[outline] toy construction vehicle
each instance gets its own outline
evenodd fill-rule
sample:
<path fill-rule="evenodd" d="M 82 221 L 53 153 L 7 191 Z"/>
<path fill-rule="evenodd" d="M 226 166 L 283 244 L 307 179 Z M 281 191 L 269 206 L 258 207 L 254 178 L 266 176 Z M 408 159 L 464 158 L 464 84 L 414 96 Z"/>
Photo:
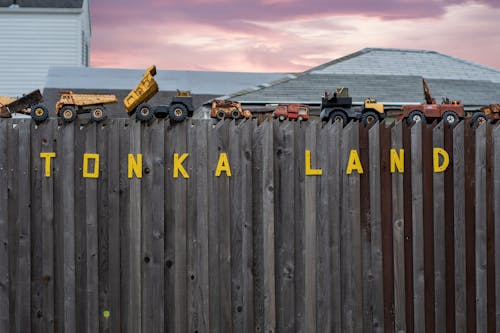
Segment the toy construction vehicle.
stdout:
<path fill-rule="evenodd" d="M 331 120 L 336 123 L 346 124 L 351 120 L 361 120 L 366 125 L 384 119 L 386 116 L 384 112 L 384 105 L 380 103 L 377 103 L 376 99 L 372 98 L 365 99 L 363 106 L 353 106 L 352 101 L 352 97 L 349 96 L 348 88 L 337 88 L 330 96 L 326 90 L 322 98 L 320 118 L 321 120 L 326 121 Z"/>
<path fill-rule="evenodd" d="M 284 121 L 285 119 L 301 121 L 309 119 L 310 115 L 310 111 L 309 106 L 301 104 L 279 104 L 273 114 L 273 118 L 277 118 L 281 121 Z"/>
<path fill-rule="evenodd" d="M 24 95 L 20 99 L 5 97 L 0 97 L 0 118 L 11 118 L 13 113 L 19 113 L 27 115 L 31 115 L 34 120 L 39 123 L 45 121 L 49 115 L 48 110 L 44 105 L 40 104 L 43 100 L 43 98 L 39 90 L 36 90 L 28 94 Z"/>
<path fill-rule="evenodd" d="M 242 110 L 241 103 L 235 101 L 217 100 L 213 100 L 211 106 L 211 111 L 210 116 L 217 119 L 222 120 L 226 118 L 230 118 L 235 119 L 244 118 L 248 119 L 252 118 L 252 114 L 251 114 L 250 110 Z"/>
<path fill-rule="evenodd" d="M 451 125 L 456 124 L 461 119 L 465 117 L 464 107 L 460 100 L 450 100 L 444 97 L 441 104 L 437 104 L 435 100 L 430 94 L 430 90 L 424 78 L 423 80 L 423 87 L 426 103 L 417 105 L 403 105 L 401 108 L 402 114 L 397 118 L 400 120 L 405 118 L 409 125 L 413 124 L 417 122 L 429 120 L 442 119 Z"/>
<path fill-rule="evenodd" d="M 78 114 L 86 113 L 90 113 L 91 119 L 98 122 L 105 118 L 105 104 L 116 103 L 118 101 L 115 95 L 84 94 L 78 94 L 68 90 L 66 91 L 61 91 L 60 99 L 56 104 L 56 115 L 68 123 L 73 121 L 77 118 Z"/>
<path fill-rule="evenodd" d="M 130 116 L 135 113 L 137 119 L 141 121 L 149 121 L 155 116 L 158 118 L 164 118 L 168 115 L 171 120 L 175 122 L 180 122 L 193 115 L 194 110 L 193 103 L 193 99 L 189 91 L 181 91 L 177 90 L 176 94 L 168 105 L 159 105 L 153 108 L 152 106 L 146 103 L 159 91 L 158 85 L 154 78 L 156 74 L 156 67 L 153 65 L 147 69 L 138 85 L 127 95 L 123 101 L 127 112 Z"/>

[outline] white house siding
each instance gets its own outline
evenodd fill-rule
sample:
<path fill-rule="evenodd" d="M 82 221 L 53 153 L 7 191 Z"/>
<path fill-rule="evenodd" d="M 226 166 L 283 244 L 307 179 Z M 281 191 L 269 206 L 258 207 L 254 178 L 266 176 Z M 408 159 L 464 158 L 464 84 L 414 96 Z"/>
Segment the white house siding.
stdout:
<path fill-rule="evenodd" d="M 82 50 L 82 38 L 88 40 L 89 28 L 85 29 L 86 21 L 82 17 L 82 9 L 38 9 L 20 8 L 15 9 L 5 8 L 0 10 L 0 95 L 7 96 L 17 96 L 35 89 L 43 89 L 49 66 L 85 66 L 85 61 Z"/>

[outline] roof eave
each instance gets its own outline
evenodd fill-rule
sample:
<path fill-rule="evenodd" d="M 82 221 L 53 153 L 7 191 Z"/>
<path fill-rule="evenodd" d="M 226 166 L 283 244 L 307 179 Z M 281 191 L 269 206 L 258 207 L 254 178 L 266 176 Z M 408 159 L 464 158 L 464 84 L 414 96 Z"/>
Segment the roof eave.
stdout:
<path fill-rule="evenodd" d="M 7 7 L 0 8 L 0 13 L 19 14 L 33 13 L 42 14 L 81 14 L 84 10 L 81 8 L 45 8 L 23 7 L 13 8 Z"/>

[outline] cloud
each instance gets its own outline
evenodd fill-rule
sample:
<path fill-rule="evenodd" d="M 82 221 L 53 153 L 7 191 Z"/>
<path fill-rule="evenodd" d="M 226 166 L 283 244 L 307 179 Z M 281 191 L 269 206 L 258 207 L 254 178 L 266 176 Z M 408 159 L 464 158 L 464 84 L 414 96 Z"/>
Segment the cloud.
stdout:
<path fill-rule="evenodd" d="M 224 0 L 187 0 L 183 2 L 153 0 L 138 2 L 126 0 L 118 6 L 116 0 L 93 2 L 93 34 L 91 60 L 92 66 L 146 68 L 151 62 L 164 69 L 192 69 L 205 70 L 294 72 L 301 71 L 366 47 L 384 47 L 430 49 L 500 68 L 499 53 L 495 46 L 500 43 L 496 28 L 500 10 L 485 3 L 456 1 L 431 1 L 426 3 L 414 0 L 386 0 L 362 6 L 360 0 L 339 2 L 280 0 L 245 1 L 231 2 Z"/>

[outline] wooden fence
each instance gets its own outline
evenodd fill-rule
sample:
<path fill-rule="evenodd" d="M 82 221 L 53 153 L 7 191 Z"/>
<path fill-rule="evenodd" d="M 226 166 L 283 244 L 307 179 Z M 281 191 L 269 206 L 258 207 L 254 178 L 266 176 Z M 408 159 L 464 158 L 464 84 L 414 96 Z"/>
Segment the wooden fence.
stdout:
<path fill-rule="evenodd" d="M 500 128 L 488 124 L 476 129 L 461 121 L 454 129 L 442 124 L 407 126 L 400 123 L 389 127 L 383 124 L 368 129 L 355 123 L 345 127 L 317 122 L 221 122 L 216 124 L 211 120 L 191 120 L 174 126 L 163 120 L 144 125 L 128 119 L 112 120 L 97 124 L 77 123 L 65 125 L 53 120 L 36 127 L 30 120 L 0 120 L 0 332 L 344 332 L 494 332 L 500 330 L 500 226 L 500 151 Z M 130 173 L 129 154 L 142 154 L 142 178 Z M 445 162 L 443 154 L 434 162 L 434 147 L 446 150 L 450 163 L 445 172 L 434 171 Z M 174 166 L 174 154 L 190 153 L 181 164 Z M 100 154 L 98 165 L 94 155 L 84 166 L 84 153 Z M 399 172 L 401 157 L 400 147 L 404 149 L 404 173 Z M 83 171 L 95 175 L 97 165 L 99 178 L 83 178 Z M 40 158 L 40 152 L 56 152 L 53 158 Z M 172 176 L 175 168 L 180 172 L 178 179 Z M 348 165 L 355 169 L 347 175 Z"/>

